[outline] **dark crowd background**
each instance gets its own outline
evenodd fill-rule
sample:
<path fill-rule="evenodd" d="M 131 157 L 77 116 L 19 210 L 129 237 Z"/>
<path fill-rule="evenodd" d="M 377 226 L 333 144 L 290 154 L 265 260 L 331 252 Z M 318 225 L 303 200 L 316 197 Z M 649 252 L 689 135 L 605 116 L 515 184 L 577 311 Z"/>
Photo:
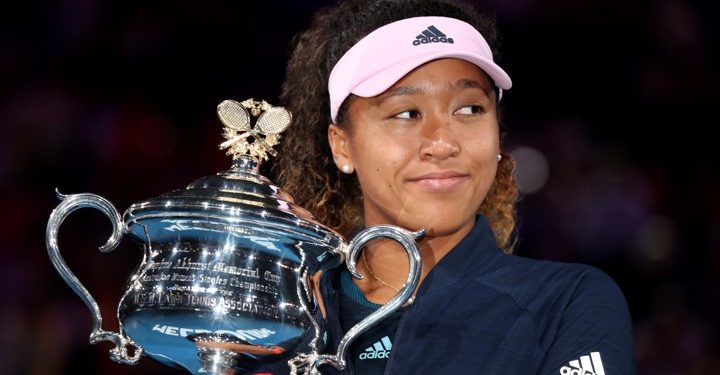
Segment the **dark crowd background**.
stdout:
<path fill-rule="evenodd" d="M 522 186 L 520 256 L 591 264 L 612 275 L 625 293 L 634 321 L 635 353 L 640 374 L 720 374 L 720 185 L 716 133 L 720 95 L 718 61 L 720 3 L 713 1 L 654 0 L 636 1 L 592 0 L 487 0 L 476 4 L 496 17 L 504 37 L 501 61 L 515 83 L 505 97 L 506 148 L 519 160 L 518 178 Z M 292 36 L 309 25 L 311 13 L 332 1 L 220 1 L 55 0 L 7 3 L 0 12 L 0 207 L 0 374 L 140 373 L 182 373 L 145 358 L 136 367 L 113 363 L 106 355 L 111 343 L 88 344 L 92 323 L 88 309 L 51 267 L 44 241 L 47 219 L 58 202 L 54 189 L 67 193 L 93 192 L 110 200 L 122 212 L 133 203 L 150 198 L 228 168 L 230 160 L 217 146 L 222 140 L 215 108 L 221 100 L 254 98 L 276 103 Z M 110 235 L 109 221 L 96 210 L 81 210 L 68 217 L 60 232 L 60 249 L 70 267 L 100 303 L 106 329 L 117 329 L 116 307 L 127 280 L 141 259 L 141 248 L 126 238 L 117 250 L 105 255 L 96 250 Z"/>

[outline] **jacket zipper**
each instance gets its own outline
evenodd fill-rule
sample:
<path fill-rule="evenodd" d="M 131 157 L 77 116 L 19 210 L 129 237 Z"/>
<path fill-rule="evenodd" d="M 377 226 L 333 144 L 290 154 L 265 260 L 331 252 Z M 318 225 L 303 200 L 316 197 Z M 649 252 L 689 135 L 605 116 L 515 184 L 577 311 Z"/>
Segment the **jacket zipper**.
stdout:
<path fill-rule="evenodd" d="M 350 375 L 354 375 L 353 361 L 350 357 L 347 361 L 347 368 L 349 372 Z M 346 354 L 352 354 L 348 348 L 348 353 Z"/>
<path fill-rule="evenodd" d="M 395 342 L 393 349 L 400 341 L 401 335 L 405 322 L 410 314 L 414 307 L 414 303 L 409 305 L 405 312 L 402 316 L 397 329 L 394 340 Z M 389 357 L 384 370 L 383 375 L 389 375 L 389 369 L 395 355 L 396 350 L 392 350 Z"/>

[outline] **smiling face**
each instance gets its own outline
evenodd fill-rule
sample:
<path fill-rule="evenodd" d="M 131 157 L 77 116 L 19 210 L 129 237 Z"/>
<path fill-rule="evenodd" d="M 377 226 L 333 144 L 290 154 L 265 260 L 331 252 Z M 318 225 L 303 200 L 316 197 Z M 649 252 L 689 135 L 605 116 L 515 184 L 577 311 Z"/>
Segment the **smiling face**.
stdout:
<path fill-rule="evenodd" d="M 412 230 L 427 228 L 429 236 L 464 236 L 472 227 L 478 210 L 495 178 L 499 148 L 499 127 L 492 81 L 480 68 L 464 60 L 450 58 L 431 61 L 415 69 L 382 94 L 369 98 L 353 96 L 349 99 L 348 126 L 330 125 L 328 135 L 335 161 L 339 168 L 348 165 L 356 172 L 362 190 L 365 222 L 366 226 L 385 224 L 397 225 Z"/>

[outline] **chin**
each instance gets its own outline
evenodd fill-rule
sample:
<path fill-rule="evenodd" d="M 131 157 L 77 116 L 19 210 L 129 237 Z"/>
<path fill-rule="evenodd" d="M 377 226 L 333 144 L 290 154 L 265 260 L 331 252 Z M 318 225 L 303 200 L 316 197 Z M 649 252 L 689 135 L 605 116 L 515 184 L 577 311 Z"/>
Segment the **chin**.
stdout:
<path fill-rule="evenodd" d="M 417 217 L 431 218 L 428 220 L 414 220 L 401 226 L 413 231 L 425 228 L 426 236 L 433 237 L 451 236 L 460 231 L 471 228 L 475 221 L 476 214 L 471 216 L 473 217 L 462 220 L 457 216 L 451 217 L 439 216 L 426 215 Z"/>

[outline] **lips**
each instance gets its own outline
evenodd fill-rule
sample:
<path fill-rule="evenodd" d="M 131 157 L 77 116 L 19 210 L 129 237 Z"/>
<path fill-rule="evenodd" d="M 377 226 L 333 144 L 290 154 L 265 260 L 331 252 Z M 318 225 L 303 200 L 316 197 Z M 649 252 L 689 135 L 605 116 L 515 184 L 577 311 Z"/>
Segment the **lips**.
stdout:
<path fill-rule="evenodd" d="M 417 185 L 435 190 L 444 190 L 451 189 L 462 183 L 468 178 L 468 174 L 455 171 L 438 171 L 425 174 L 409 179 L 408 181 Z"/>

